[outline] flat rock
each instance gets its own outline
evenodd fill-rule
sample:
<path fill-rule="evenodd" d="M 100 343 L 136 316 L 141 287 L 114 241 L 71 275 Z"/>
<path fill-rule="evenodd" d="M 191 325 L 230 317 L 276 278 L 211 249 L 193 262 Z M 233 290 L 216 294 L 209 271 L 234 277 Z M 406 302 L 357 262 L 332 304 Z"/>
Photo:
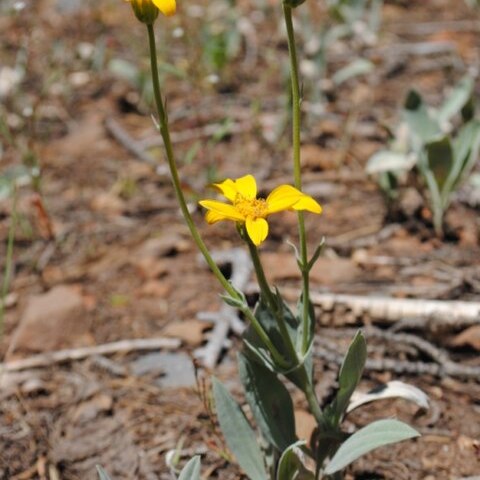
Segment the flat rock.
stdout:
<path fill-rule="evenodd" d="M 82 296 L 78 290 L 70 286 L 60 285 L 43 294 L 30 296 L 18 326 L 13 334 L 7 357 L 11 359 L 13 353 L 19 357 L 18 353 L 35 353 L 89 345 L 93 343 L 93 339 L 89 332 L 89 322 L 86 315 L 87 311 Z"/>
<path fill-rule="evenodd" d="M 187 354 L 180 352 L 170 353 L 172 352 L 161 352 L 142 355 L 131 363 L 130 367 L 133 374 L 139 376 L 146 376 L 158 377 L 155 381 L 156 384 L 163 387 L 191 387 L 195 385 L 195 375 L 192 361 Z"/>

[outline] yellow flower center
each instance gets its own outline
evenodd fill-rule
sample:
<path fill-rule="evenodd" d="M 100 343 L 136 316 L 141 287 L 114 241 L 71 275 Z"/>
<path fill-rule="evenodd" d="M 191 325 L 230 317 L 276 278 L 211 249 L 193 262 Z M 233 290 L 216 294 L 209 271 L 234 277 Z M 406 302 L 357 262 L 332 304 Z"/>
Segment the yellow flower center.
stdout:
<path fill-rule="evenodd" d="M 268 209 L 266 200 L 262 198 L 254 199 L 247 199 L 242 195 L 237 193 L 237 194 L 233 203 L 238 212 L 246 218 L 256 219 L 261 218 L 266 218 Z"/>

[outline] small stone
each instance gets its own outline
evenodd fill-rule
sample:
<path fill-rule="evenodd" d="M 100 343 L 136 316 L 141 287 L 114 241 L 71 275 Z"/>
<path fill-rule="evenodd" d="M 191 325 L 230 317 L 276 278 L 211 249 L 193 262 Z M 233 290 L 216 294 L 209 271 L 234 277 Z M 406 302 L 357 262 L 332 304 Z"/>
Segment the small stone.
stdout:
<path fill-rule="evenodd" d="M 197 346 L 203 342 L 204 338 L 204 330 L 210 326 L 206 322 L 198 320 L 188 320 L 186 321 L 180 321 L 168 324 L 162 331 L 163 336 L 179 338 L 188 345 Z"/>
<path fill-rule="evenodd" d="M 195 375 L 192 361 L 188 355 L 184 353 L 159 352 L 161 353 L 151 353 L 140 357 L 131 363 L 131 370 L 134 375 L 140 376 L 147 375 L 159 378 L 155 381 L 159 386 L 176 388 L 181 387 L 191 387 L 195 385 Z"/>
<path fill-rule="evenodd" d="M 42 352 L 74 347 L 89 345 L 93 344 L 93 338 L 89 332 L 89 322 L 86 316 L 86 310 L 82 296 L 78 289 L 64 285 L 53 287 L 48 293 L 33 296 L 28 299 L 27 304 L 18 326 L 13 334 L 8 354 L 9 359 L 13 352 Z"/>

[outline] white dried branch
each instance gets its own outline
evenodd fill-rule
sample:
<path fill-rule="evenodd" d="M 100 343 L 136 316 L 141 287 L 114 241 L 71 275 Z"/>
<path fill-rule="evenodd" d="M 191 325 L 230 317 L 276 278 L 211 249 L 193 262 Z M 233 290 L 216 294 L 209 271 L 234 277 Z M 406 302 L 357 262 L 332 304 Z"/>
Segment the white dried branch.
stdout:
<path fill-rule="evenodd" d="M 157 350 L 164 349 L 173 350 L 179 348 L 181 344 L 181 340 L 174 338 L 161 338 L 135 339 L 130 339 L 88 347 L 61 350 L 39 354 L 27 358 L 0 363 L 0 374 L 30 369 L 47 367 L 55 364 L 68 362 L 74 360 L 78 360 L 97 355 L 109 355 L 117 353 L 125 353 L 133 351 L 146 350 Z"/>
<path fill-rule="evenodd" d="M 340 306 L 359 318 L 366 314 L 373 320 L 380 320 L 393 323 L 408 318 L 420 318 L 433 321 L 439 325 L 454 327 L 473 325 L 480 323 L 480 302 L 451 301 L 413 299 L 402 299 L 383 297 L 377 297 L 321 293 L 311 293 L 311 300 L 314 305 L 327 312 L 333 311 Z"/>
<path fill-rule="evenodd" d="M 202 361 L 203 365 L 208 368 L 213 368 L 216 364 L 225 345 L 230 330 L 234 331 L 236 334 L 241 335 L 245 329 L 245 325 L 238 316 L 237 310 L 229 305 L 223 304 L 221 308 L 218 312 L 199 312 L 197 318 L 214 322 L 214 327 L 208 340 L 207 344 L 195 351 L 195 357 Z M 244 249 L 235 248 L 234 249 L 223 251 L 212 252 L 212 256 L 218 264 L 231 264 L 231 270 L 230 282 L 238 291 L 244 291 L 249 281 L 250 276 L 252 272 L 252 264 L 250 258 Z"/>

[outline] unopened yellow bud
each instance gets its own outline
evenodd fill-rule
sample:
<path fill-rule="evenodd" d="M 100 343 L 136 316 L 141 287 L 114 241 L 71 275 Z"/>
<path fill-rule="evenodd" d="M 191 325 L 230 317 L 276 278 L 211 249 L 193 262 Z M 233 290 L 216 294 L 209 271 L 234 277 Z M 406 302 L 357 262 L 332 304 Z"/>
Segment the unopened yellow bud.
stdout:
<path fill-rule="evenodd" d="M 154 4 L 151 0 L 130 0 L 131 5 L 136 17 L 141 22 L 150 25 L 154 23 L 158 16 L 159 12 L 158 8 Z"/>
<path fill-rule="evenodd" d="M 159 11 L 163 13 L 166 16 L 172 16 L 176 11 L 176 0 L 126 0 L 130 1 L 133 10 L 138 20 L 146 24 L 153 24 L 158 16 Z"/>

